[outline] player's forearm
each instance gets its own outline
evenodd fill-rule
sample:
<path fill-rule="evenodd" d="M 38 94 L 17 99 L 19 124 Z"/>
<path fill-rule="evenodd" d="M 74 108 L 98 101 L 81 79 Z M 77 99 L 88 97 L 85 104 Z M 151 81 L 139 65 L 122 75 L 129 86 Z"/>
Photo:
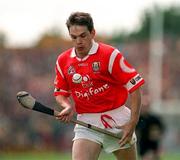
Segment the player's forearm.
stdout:
<path fill-rule="evenodd" d="M 58 95 L 57 97 L 56 95 L 56 100 L 59 105 L 64 108 L 72 108 L 72 106 L 70 102 L 69 98 L 62 95 Z"/>
<path fill-rule="evenodd" d="M 131 94 L 131 117 L 130 122 L 131 122 L 135 125 L 136 125 L 139 119 L 140 112 L 141 106 L 141 94 L 140 89 L 137 89 L 136 91 Z"/>

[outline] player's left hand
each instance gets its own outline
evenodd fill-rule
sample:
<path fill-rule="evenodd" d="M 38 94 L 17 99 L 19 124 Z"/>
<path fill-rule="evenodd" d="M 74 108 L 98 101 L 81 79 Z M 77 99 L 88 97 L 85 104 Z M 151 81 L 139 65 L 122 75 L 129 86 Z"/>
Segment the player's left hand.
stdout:
<path fill-rule="evenodd" d="M 122 137 L 120 140 L 119 143 L 121 147 L 128 143 L 130 143 L 132 139 L 132 136 L 134 132 L 135 128 L 135 124 L 131 122 L 129 122 L 121 126 L 116 126 L 117 129 L 122 129 L 122 134 L 123 132 Z"/>
<path fill-rule="evenodd" d="M 71 118 L 72 119 L 74 112 L 72 108 L 73 107 L 67 107 L 63 109 L 56 117 L 56 119 L 60 120 L 61 121 L 66 123 L 70 122 Z"/>

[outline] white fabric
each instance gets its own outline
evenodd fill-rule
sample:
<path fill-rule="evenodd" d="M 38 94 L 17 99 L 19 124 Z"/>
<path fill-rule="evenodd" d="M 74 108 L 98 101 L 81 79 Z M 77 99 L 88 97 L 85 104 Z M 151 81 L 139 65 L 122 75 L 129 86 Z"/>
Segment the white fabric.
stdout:
<path fill-rule="evenodd" d="M 106 153 L 111 153 L 117 150 L 130 147 L 130 146 L 136 142 L 136 136 L 134 132 L 131 143 L 126 145 L 122 147 L 120 147 L 118 142 L 119 140 L 119 139 L 97 132 L 85 127 L 81 126 L 77 124 L 75 127 L 74 132 L 75 132 L 75 136 L 73 140 L 82 139 L 87 139 L 91 141 L 95 142 L 101 145 Z M 130 119 L 130 115 L 131 113 L 128 107 L 122 106 L 122 107 L 109 111 L 102 113 L 88 114 L 78 114 L 77 119 L 81 121 L 83 121 L 92 125 L 94 125 L 101 128 L 105 128 L 101 121 L 101 115 L 106 114 L 110 115 L 115 121 L 117 125 L 121 126 L 128 122 Z M 120 129 L 112 128 L 108 128 L 109 131 L 116 133 L 121 132 L 121 130 Z"/>
<path fill-rule="evenodd" d="M 109 73 L 112 73 L 112 70 L 115 59 L 119 52 L 116 48 L 111 54 L 109 61 L 108 69 Z"/>

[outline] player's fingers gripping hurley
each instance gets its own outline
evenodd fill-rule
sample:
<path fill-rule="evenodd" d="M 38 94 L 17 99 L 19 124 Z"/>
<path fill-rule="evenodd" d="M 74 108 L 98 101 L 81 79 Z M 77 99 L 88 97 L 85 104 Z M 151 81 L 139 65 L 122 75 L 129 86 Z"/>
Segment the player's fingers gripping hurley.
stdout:
<path fill-rule="evenodd" d="M 72 109 L 70 108 L 66 108 L 62 110 L 56 117 L 56 119 L 60 120 L 64 122 L 70 122 L 70 121 L 72 118 L 74 113 Z"/>
<path fill-rule="evenodd" d="M 117 129 L 121 129 L 123 134 L 122 133 L 122 137 L 119 142 L 120 146 L 124 146 L 126 144 L 130 144 L 131 145 L 135 143 L 135 138 L 133 137 L 133 133 L 129 127 L 128 128 L 128 124 L 127 124 L 120 126 L 116 126 Z"/>

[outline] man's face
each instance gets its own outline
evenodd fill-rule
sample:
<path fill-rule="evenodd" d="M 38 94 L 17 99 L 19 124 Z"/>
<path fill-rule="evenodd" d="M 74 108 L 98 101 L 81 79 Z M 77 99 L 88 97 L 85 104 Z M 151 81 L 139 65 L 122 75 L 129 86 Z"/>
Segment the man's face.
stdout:
<path fill-rule="evenodd" d="M 82 57 L 87 55 L 92 45 L 92 39 L 93 39 L 95 35 L 95 31 L 93 30 L 92 30 L 91 34 L 86 26 L 74 25 L 69 28 L 69 34 L 72 40 L 73 44 L 73 45 L 75 48 L 76 53 L 80 56 L 82 56 Z"/>

